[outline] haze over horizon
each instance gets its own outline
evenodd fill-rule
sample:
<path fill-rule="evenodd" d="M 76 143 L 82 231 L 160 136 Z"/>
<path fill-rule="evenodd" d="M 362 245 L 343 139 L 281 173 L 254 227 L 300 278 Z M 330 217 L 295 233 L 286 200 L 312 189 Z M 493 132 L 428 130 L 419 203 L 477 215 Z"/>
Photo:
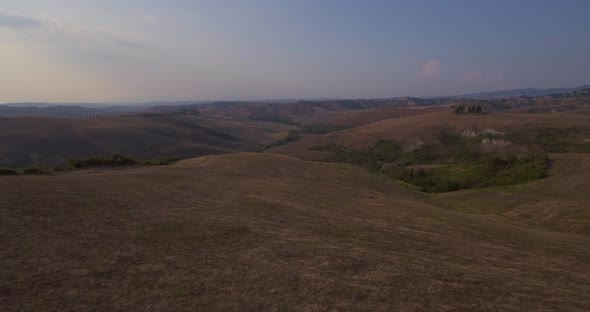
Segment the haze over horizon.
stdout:
<path fill-rule="evenodd" d="M 586 16 L 590 9 L 589 1 L 477 1 L 320 1 L 146 1 L 0 0 L 0 86 L 0 103 L 34 101 L 57 102 L 130 102 L 157 98 L 197 100 L 246 100 L 288 98 L 367 98 L 402 96 L 435 96 L 523 88 L 575 87 L 590 82 L 590 41 L 590 22 Z"/>

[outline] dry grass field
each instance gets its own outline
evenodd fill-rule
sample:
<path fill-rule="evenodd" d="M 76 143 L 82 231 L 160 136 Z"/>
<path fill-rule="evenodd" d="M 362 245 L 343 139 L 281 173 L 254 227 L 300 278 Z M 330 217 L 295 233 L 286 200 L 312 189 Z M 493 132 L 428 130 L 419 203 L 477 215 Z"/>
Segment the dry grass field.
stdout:
<path fill-rule="evenodd" d="M 322 123 L 335 125 L 350 126 L 356 127 L 387 119 L 393 119 L 409 117 L 434 112 L 448 112 L 449 107 L 408 107 L 406 108 L 376 108 L 360 110 L 332 111 L 324 111 L 317 113 L 294 115 L 293 118 L 294 120 L 304 124 L 311 123 Z"/>
<path fill-rule="evenodd" d="M 470 115 L 460 116 L 454 115 L 447 111 L 442 111 L 403 118 L 387 119 L 327 136 L 334 144 L 344 146 L 361 146 L 373 143 L 380 139 L 385 139 L 399 141 L 412 141 L 418 139 L 427 139 L 444 129 L 449 128 L 460 133 L 466 130 L 477 131 L 489 128 L 502 132 L 508 129 L 519 130 L 550 127 L 555 128 L 569 128 L 573 127 L 590 128 L 590 118 L 586 115 L 556 114 L 530 114 L 508 113 L 496 113 L 484 115 Z"/>
<path fill-rule="evenodd" d="M 320 135 L 306 136 L 301 140 L 285 146 L 276 147 L 268 151 L 299 157 L 305 159 L 319 160 L 329 157 L 329 153 L 312 150 L 316 147 L 331 145 L 359 149 L 365 149 L 373 147 L 378 140 L 390 140 L 407 145 L 413 145 L 431 140 L 441 133 L 446 131 L 461 134 L 466 131 L 480 133 L 487 130 L 496 131 L 500 133 L 510 132 L 517 133 L 545 128 L 560 129 L 569 129 L 576 128 L 581 132 L 576 139 L 580 144 L 584 144 L 590 137 L 590 116 L 586 114 L 560 113 L 548 114 L 532 114 L 503 112 L 479 115 L 454 115 L 447 109 L 443 110 L 435 109 L 410 109 L 416 113 L 381 120 L 345 130 Z"/>
<path fill-rule="evenodd" d="M 17 166 L 25 166 L 33 164 L 50 165 L 62 165 L 68 158 L 86 157 L 96 154 L 122 153 L 141 158 L 147 158 L 167 156 L 186 157 L 242 151 L 258 151 L 266 145 L 281 139 L 294 127 L 281 124 L 243 119 L 176 115 L 156 115 L 152 116 L 138 116 L 87 118 L 46 118 L 34 117 L 0 118 L 0 165 Z"/>
<path fill-rule="evenodd" d="M 0 245 L 0 305 L 3 311 L 263 311 L 392 311 L 590 311 L 590 238 L 583 226 L 569 227 L 567 218 L 554 229 L 543 220 L 531 219 L 529 225 L 521 215 L 534 206 L 518 205 L 508 210 L 479 213 L 469 208 L 468 201 L 476 196 L 486 198 L 491 192 L 430 196 L 408 190 L 395 182 L 350 165 L 310 162 L 282 155 L 241 153 L 189 159 L 170 166 L 79 170 L 50 176 L 0 177 Z M 515 202 L 521 200 L 515 192 L 532 198 L 568 196 L 575 203 L 584 203 L 587 197 L 583 188 L 567 187 L 588 181 L 587 174 L 572 175 L 568 173 L 589 165 L 587 155 L 557 157 L 550 179 L 500 191 L 490 201 L 506 197 Z M 542 206 L 544 200 L 530 202 Z M 558 193 L 545 193 L 545 187 Z"/>

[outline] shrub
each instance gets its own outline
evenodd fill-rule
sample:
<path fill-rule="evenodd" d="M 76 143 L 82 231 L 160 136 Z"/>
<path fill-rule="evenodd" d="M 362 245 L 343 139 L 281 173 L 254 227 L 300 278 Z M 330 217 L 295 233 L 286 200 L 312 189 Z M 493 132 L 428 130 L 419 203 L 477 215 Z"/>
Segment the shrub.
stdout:
<path fill-rule="evenodd" d="M 558 129 L 548 128 L 542 129 L 536 129 L 535 133 L 534 142 L 543 146 L 544 150 L 548 152 L 566 152 L 570 144 L 569 140 L 575 134 L 575 130 L 567 129 L 562 130 Z"/>
<path fill-rule="evenodd" d="M 510 132 L 504 135 L 503 139 L 511 142 L 515 144 L 530 145 L 534 145 L 542 148 L 544 152 L 551 153 L 574 152 L 586 152 L 590 151 L 589 145 L 581 143 L 579 139 L 581 133 L 583 133 L 581 129 L 574 127 L 572 128 L 561 129 L 551 128 L 537 128 L 531 131 L 515 132 Z"/>
<path fill-rule="evenodd" d="M 430 145 L 424 145 L 418 148 L 408 152 L 404 152 L 400 144 L 398 143 L 386 140 L 379 140 L 372 149 L 359 150 L 346 148 L 340 148 L 333 146 L 314 147 L 315 150 L 326 150 L 336 153 L 333 157 L 327 160 L 334 161 L 345 162 L 367 166 L 374 169 L 385 163 L 395 163 L 401 165 L 423 164 L 433 162 L 439 158 L 434 151 L 434 147 Z"/>
<path fill-rule="evenodd" d="M 0 168 L 0 175 L 18 175 L 18 172 L 16 170 L 5 168 Z"/>
<path fill-rule="evenodd" d="M 452 108 L 454 113 L 457 114 L 480 114 L 484 112 L 482 107 L 481 105 L 473 104 L 461 104 L 457 105 Z"/>
<path fill-rule="evenodd" d="M 403 172 L 398 172 L 396 178 L 408 183 L 418 186 L 421 191 L 428 192 L 447 192 L 462 189 L 516 184 L 528 182 L 546 177 L 547 173 L 547 165 L 548 159 L 546 155 L 528 155 L 521 158 L 514 157 L 506 159 L 494 156 L 490 157 L 486 157 L 470 163 L 457 165 L 451 165 L 427 171 L 421 168 L 417 170 L 407 169 Z"/>
<path fill-rule="evenodd" d="M 164 157 L 160 158 L 147 160 L 143 162 L 144 165 L 153 166 L 157 166 L 168 165 L 180 160 L 180 158 L 176 157 Z"/>
<path fill-rule="evenodd" d="M 177 161 L 181 158 L 169 156 L 152 159 L 150 159 L 143 161 L 139 161 L 131 157 L 120 154 L 111 154 L 113 155 L 101 156 L 93 156 L 86 158 L 78 159 L 74 159 L 68 160 L 68 163 L 71 168 L 98 167 L 103 166 L 134 165 L 142 165 L 155 166 L 168 165 Z M 64 171 L 64 169 L 56 166 L 55 172 Z"/>
<path fill-rule="evenodd" d="M 42 168 L 36 167 L 31 167 L 23 170 L 23 174 L 30 175 L 34 175 L 49 174 L 49 172 Z"/>
<path fill-rule="evenodd" d="M 395 142 L 384 140 L 378 141 L 372 149 L 358 150 L 330 145 L 313 147 L 314 150 L 332 151 L 335 155 L 327 161 L 346 162 L 364 166 L 373 172 L 379 172 L 416 186 L 423 192 L 447 192 L 461 189 L 516 184 L 544 178 L 547 173 L 547 165 L 548 159 L 546 155 L 529 155 L 520 158 L 514 157 L 483 156 L 474 150 L 472 142 L 455 134 L 442 131 L 438 139 L 442 144 L 436 146 L 427 144 L 421 146 L 411 151 L 403 151 L 401 145 Z M 429 169 L 419 168 L 406 168 L 411 165 L 434 164 L 448 164 L 438 167 Z"/>
<path fill-rule="evenodd" d="M 295 130 L 290 130 L 288 133 L 287 137 L 277 142 L 267 145 L 266 148 L 270 148 L 283 145 L 296 141 L 302 137 L 302 131 L 299 129 Z"/>
<path fill-rule="evenodd" d="M 402 149 L 400 144 L 398 143 L 386 140 L 381 140 L 376 143 L 374 148 L 375 156 L 379 161 L 390 163 L 394 162 L 398 160 L 402 154 Z"/>
<path fill-rule="evenodd" d="M 87 158 L 79 159 L 72 159 L 68 160 L 68 164 L 73 168 L 95 167 L 100 166 L 106 166 L 127 165 L 138 164 L 138 161 L 128 156 L 120 154 L 111 154 L 113 155 L 101 156 L 92 156 Z"/>

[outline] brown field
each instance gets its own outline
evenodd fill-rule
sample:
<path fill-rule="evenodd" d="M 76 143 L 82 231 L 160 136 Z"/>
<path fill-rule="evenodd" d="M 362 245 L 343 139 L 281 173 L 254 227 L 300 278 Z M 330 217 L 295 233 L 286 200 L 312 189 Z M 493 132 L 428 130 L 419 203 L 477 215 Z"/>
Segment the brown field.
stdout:
<path fill-rule="evenodd" d="M 274 154 L 230 154 L 191 159 L 169 166 L 75 171 L 51 176 L 0 177 L 0 245 L 0 305 L 4 311 L 195 311 L 278 310 L 311 311 L 339 310 L 348 311 L 525 311 L 588 311 L 590 307 L 590 237 L 587 231 L 588 219 L 565 220 L 545 199 L 567 197 L 576 206 L 587 202 L 589 155 L 557 156 L 550 179 L 504 190 L 458 193 L 448 196 L 428 196 L 412 192 L 392 181 L 350 165 L 309 162 Z M 470 212 L 468 201 L 479 197 L 492 201 L 508 197 L 507 203 L 523 203 L 500 211 Z M 541 206 L 549 217 L 526 220 L 522 214 Z M 570 165 L 573 161 L 584 168 L 585 174 L 569 174 L 582 167 Z"/>
<path fill-rule="evenodd" d="M 295 115 L 293 119 L 304 124 L 311 123 L 322 123 L 334 125 L 352 126 L 356 127 L 386 119 L 392 119 L 409 117 L 434 112 L 447 112 L 449 107 L 409 107 L 407 108 L 377 108 L 361 110 L 335 111 L 324 111 L 319 113 Z"/>
<path fill-rule="evenodd" d="M 562 112 L 560 113 L 564 114 L 581 115 L 590 115 L 590 109 L 580 109 L 582 110 L 578 110 Z"/>

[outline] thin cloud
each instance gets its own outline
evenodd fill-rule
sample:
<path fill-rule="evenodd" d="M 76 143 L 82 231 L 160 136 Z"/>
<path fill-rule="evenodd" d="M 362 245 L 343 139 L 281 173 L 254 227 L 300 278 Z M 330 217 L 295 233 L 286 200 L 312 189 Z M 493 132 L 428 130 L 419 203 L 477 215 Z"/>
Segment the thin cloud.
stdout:
<path fill-rule="evenodd" d="M 57 46 L 65 48 L 73 48 L 79 50 L 110 50 L 136 48 L 144 48 L 149 45 L 142 39 L 135 35 L 112 30 L 89 28 L 73 25 L 56 18 L 41 18 L 14 13 L 0 10 L 0 28 L 6 28 L 18 32 L 21 38 L 29 41 Z"/>
<path fill-rule="evenodd" d="M 419 76 L 423 78 L 430 78 L 436 76 L 440 70 L 441 62 L 437 59 L 432 59 L 428 61 L 421 67 L 421 68 L 419 72 Z"/>
<path fill-rule="evenodd" d="M 121 39 L 117 40 L 116 39 L 115 43 L 121 46 L 128 48 L 134 48 L 132 49 L 138 48 L 142 48 L 146 46 L 144 43 L 133 41 Z"/>
<path fill-rule="evenodd" d="M 40 20 L 33 18 L 21 15 L 13 14 L 2 12 L 0 12 L 0 27 L 8 28 L 10 29 L 17 30 L 40 27 L 44 24 Z"/>

